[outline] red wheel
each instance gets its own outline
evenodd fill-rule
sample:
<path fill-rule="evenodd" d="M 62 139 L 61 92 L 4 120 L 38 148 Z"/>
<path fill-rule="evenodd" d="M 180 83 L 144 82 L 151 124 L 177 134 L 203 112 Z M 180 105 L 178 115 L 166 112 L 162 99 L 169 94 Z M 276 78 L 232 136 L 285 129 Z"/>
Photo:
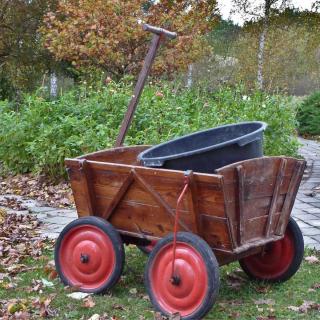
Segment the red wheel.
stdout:
<path fill-rule="evenodd" d="M 159 241 L 151 253 L 146 267 L 145 276 L 145 284 L 152 303 L 157 310 L 166 315 L 179 312 L 182 319 L 200 319 L 210 310 L 214 303 L 218 293 L 219 287 L 219 269 L 217 261 L 211 249 L 206 242 L 199 237 L 190 233 L 180 232 L 177 236 L 175 267 L 175 274 L 172 278 L 173 246 L 173 235 L 168 236 Z"/>
<path fill-rule="evenodd" d="M 265 248 L 264 252 L 244 258 L 239 261 L 242 268 L 247 274 L 250 277 L 256 280 L 259 280 L 271 282 L 279 282 L 286 281 L 296 273 L 300 266 L 304 253 L 304 243 L 302 234 L 298 225 L 292 218 L 290 218 L 284 237 L 284 238 L 275 242 L 268 244 Z"/>
<path fill-rule="evenodd" d="M 122 272 L 124 261 L 124 251 L 123 244 L 119 235 L 115 229 L 106 221 L 100 218 L 94 217 L 85 217 L 76 220 L 67 225 L 58 237 L 55 248 L 55 262 L 58 273 L 61 279 L 66 285 L 78 287 L 81 291 L 86 292 L 99 293 L 110 289 L 118 280 Z"/>
<path fill-rule="evenodd" d="M 137 246 L 139 249 L 140 250 L 147 255 L 149 255 L 157 243 L 157 241 L 155 240 L 153 240 L 149 242 L 151 243 L 145 246 Z"/>

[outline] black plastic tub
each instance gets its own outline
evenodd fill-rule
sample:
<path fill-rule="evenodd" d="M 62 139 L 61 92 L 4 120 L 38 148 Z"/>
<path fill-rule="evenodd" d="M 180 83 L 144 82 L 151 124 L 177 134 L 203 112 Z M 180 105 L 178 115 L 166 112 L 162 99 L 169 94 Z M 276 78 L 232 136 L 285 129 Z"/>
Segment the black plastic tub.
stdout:
<path fill-rule="evenodd" d="M 206 173 L 213 173 L 215 169 L 222 167 L 229 164 L 244 160 L 263 156 L 263 132 L 267 126 L 265 122 L 246 122 L 235 124 L 226 125 L 198 132 L 175 139 L 158 145 L 146 150 L 138 155 L 141 165 L 149 167 L 162 167 L 167 169 L 182 170 L 191 170 Z"/>

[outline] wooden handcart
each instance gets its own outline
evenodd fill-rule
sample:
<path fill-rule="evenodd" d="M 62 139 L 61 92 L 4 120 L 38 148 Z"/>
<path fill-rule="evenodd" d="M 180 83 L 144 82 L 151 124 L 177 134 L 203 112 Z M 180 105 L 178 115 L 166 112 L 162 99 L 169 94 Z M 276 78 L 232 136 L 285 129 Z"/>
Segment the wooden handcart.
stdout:
<path fill-rule="evenodd" d="M 220 168 L 213 174 L 142 167 L 136 157 L 149 146 L 117 147 L 65 161 L 71 184 L 79 218 L 67 225 L 58 238 L 55 249 L 55 259 L 57 271 L 65 284 L 76 287 L 85 292 L 99 293 L 111 289 L 120 278 L 124 263 L 124 244 L 133 244 L 146 248 L 153 248 L 149 256 L 145 272 L 145 284 L 153 306 L 165 315 L 178 312 L 183 319 L 201 319 L 210 309 L 217 298 L 219 287 L 219 266 L 238 260 L 250 278 L 273 282 L 288 280 L 298 270 L 303 256 L 304 247 L 301 231 L 290 215 L 305 166 L 305 161 L 287 157 L 264 157 L 242 161 Z"/>

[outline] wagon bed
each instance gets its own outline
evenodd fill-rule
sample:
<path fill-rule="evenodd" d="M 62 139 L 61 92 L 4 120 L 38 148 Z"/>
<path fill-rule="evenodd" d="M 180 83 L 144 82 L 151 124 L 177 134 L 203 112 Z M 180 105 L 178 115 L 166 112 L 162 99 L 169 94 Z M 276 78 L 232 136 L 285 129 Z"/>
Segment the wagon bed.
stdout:
<path fill-rule="evenodd" d="M 263 157 L 239 162 L 216 170 L 216 174 L 208 174 L 141 167 L 137 160 L 137 155 L 150 146 L 133 146 L 116 148 L 93 153 L 65 161 L 70 179 L 77 210 L 79 217 L 88 216 L 96 216 L 106 219 L 118 230 L 125 242 L 139 244 L 162 238 L 173 231 L 175 212 L 178 199 L 187 176 L 189 185 L 180 207 L 179 231 L 189 231 L 202 237 L 211 247 L 221 265 L 259 251 L 263 245 L 283 237 L 305 166 L 305 161 L 287 157 Z"/>

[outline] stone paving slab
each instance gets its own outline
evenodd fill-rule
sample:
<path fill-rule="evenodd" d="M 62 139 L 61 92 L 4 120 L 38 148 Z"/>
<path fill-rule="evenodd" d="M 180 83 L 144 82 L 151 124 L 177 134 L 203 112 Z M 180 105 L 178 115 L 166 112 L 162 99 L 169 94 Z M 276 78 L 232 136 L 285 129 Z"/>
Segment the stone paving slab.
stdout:
<path fill-rule="evenodd" d="M 320 192 L 317 192 L 316 188 L 320 186 L 320 143 L 316 141 L 312 141 L 300 138 L 298 139 L 302 145 L 299 151 L 301 155 L 307 160 L 307 166 L 304 177 L 298 192 L 293 210 L 292 211 L 292 215 L 296 220 L 301 229 L 304 236 L 305 246 L 319 250 L 320 250 Z"/>

